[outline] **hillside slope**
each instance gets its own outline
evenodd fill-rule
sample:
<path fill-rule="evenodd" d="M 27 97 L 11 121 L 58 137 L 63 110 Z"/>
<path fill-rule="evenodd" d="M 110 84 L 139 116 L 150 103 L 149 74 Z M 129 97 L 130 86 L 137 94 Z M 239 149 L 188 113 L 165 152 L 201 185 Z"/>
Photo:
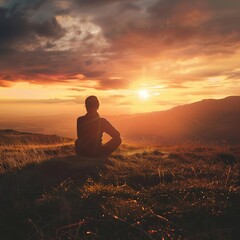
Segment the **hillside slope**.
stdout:
<path fill-rule="evenodd" d="M 229 143 L 239 143 L 240 139 L 240 96 L 233 96 L 218 100 L 209 99 L 186 105 L 176 107 L 166 111 L 138 114 L 130 116 L 126 116 L 123 118 L 114 119 L 114 123 L 120 130 L 123 136 L 127 138 L 138 139 L 144 138 L 150 140 L 156 140 L 154 141 L 177 143 L 185 141 L 187 142 L 194 141 L 206 142 L 213 141 L 226 141 Z"/>
<path fill-rule="evenodd" d="M 21 144 L 47 144 L 55 144 L 67 142 L 71 142 L 72 140 L 73 139 L 58 136 L 56 135 L 49 135 L 34 133 L 24 132 L 20 132 L 15 130 L 9 129 L 3 129 L 5 130 L 0 130 L 0 143 L 4 144 L 5 145 L 11 145 L 16 144 L 14 145 Z"/>

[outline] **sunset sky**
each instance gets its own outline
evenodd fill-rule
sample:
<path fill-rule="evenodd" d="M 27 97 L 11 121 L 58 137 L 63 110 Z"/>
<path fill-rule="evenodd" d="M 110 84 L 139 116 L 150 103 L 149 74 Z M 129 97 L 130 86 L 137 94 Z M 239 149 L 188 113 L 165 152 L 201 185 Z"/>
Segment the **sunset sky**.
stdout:
<path fill-rule="evenodd" d="M 207 98 L 221 98 L 232 95 L 240 95 L 240 1 L 236 0 L 8 0 L 0 0 L 0 107 L 1 115 L 44 115 L 79 113 L 83 112 L 83 101 L 89 95 L 97 95 L 102 103 L 101 112 L 106 115 L 155 111 L 168 109 L 174 106 L 193 102 Z"/>

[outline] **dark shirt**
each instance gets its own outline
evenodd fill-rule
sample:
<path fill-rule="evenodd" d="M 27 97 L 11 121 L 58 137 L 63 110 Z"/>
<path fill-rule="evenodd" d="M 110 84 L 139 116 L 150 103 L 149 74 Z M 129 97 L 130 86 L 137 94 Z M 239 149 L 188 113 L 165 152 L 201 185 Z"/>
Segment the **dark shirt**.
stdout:
<path fill-rule="evenodd" d="M 87 154 L 90 153 L 94 153 L 98 151 L 101 148 L 102 144 L 102 137 L 104 132 L 111 136 L 113 139 L 116 138 L 120 138 L 120 133 L 105 119 L 100 117 L 98 113 L 94 112 L 95 113 L 87 113 L 86 115 L 82 116 L 77 119 L 77 133 L 79 144 L 80 151 Z"/>

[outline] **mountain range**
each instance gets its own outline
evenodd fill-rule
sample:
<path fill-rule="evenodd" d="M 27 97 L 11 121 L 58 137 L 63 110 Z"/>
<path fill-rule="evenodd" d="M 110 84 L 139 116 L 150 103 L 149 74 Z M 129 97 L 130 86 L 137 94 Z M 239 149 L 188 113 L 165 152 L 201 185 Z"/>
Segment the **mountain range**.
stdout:
<path fill-rule="evenodd" d="M 137 114 L 124 116 L 112 119 L 114 124 L 125 138 L 134 140 L 134 139 L 167 143 L 179 143 L 196 141 L 201 142 L 216 142 L 225 141 L 228 143 L 240 143 L 240 96 L 232 96 L 217 100 L 211 99 L 207 99 L 190 104 L 175 107 L 169 110 L 156 112 Z"/>

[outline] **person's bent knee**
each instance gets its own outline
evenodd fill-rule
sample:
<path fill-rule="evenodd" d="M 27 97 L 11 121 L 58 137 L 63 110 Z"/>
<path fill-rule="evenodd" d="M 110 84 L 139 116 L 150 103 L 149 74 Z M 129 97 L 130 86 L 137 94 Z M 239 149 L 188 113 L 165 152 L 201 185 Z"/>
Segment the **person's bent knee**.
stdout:
<path fill-rule="evenodd" d="M 117 148 L 121 145 L 122 141 L 120 137 L 116 138 L 115 137 L 114 142 L 115 148 Z"/>
<path fill-rule="evenodd" d="M 80 142 L 79 138 L 78 140 L 77 138 L 75 141 L 75 146 L 78 146 Z"/>
<path fill-rule="evenodd" d="M 119 137 L 117 141 L 118 146 L 120 146 L 122 142 L 121 137 Z"/>
<path fill-rule="evenodd" d="M 75 151 L 76 155 L 77 155 L 81 154 L 79 152 L 79 143 L 80 143 L 79 139 L 76 139 L 75 142 Z"/>

